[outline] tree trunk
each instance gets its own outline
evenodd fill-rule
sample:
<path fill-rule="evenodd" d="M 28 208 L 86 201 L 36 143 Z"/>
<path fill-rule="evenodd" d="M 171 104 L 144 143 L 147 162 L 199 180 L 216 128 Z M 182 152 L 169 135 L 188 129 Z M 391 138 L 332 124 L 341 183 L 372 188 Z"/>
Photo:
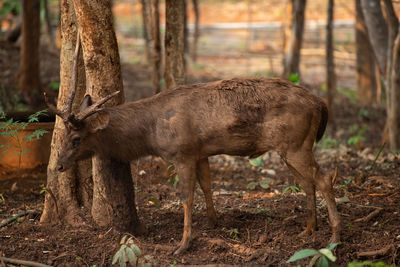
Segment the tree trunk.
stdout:
<path fill-rule="evenodd" d="M 328 0 L 328 12 L 326 30 L 326 70 L 327 92 L 327 102 L 329 113 L 329 115 L 331 122 L 334 122 L 333 103 L 335 93 L 336 89 L 336 78 L 334 60 L 333 34 L 333 28 L 334 6 L 334 0 Z"/>
<path fill-rule="evenodd" d="M 43 223 L 51 223 L 60 220 L 74 226 L 79 226 L 82 222 L 80 206 L 90 207 L 92 198 L 91 160 L 87 160 L 79 163 L 66 172 L 61 173 L 56 170 L 56 165 L 59 151 L 63 142 L 65 129 L 64 124 L 60 118 L 56 117 L 51 146 L 51 152 L 47 172 L 47 187 L 43 212 L 40 221 Z M 62 42 L 60 58 L 60 89 L 58 99 L 58 108 L 64 111 L 66 99 L 68 98 L 72 74 L 72 64 L 76 39 L 76 27 L 73 8 L 71 0 L 62 0 L 60 4 L 61 8 L 60 24 L 62 35 Z M 84 67 L 81 53 L 78 58 L 78 84 L 72 109 L 75 113 L 79 108 L 79 106 L 85 92 L 85 84 Z"/>
<path fill-rule="evenodd" d="M 24 0 L 22 8 L 23 9 L 22 36 L 20 64 L 18 74 L 18 88 L 21 95 L 24 100 L 33 107 L 38 107 L 42 102 L 41 91 L 39 51 L 40 33 L 40 0 Z"/>
<path fill-rule="evenodd" d="M 400 132 L 399 134 L 400 125 L 400 62 L 399 64 L 400 57 L 399 53 L 400 45 L 399 22 L 391 0 L 384 0 L 384 6 L 387 18 L 388 26 L 388 49 L 386 66 L 387 80 L 386 93 L 387 91 L 387 122 L 390 147 L 393 150 L 400 148 Z"/>
<path fill-rule="evenodd" d="M 43 3 L 45 12 L 45 17 L 46 25 L 49 41 L 51 47 L 55 49 L 56 48 L 53 31 L 51 24 L 50 11 L 48 5 L 48 0 L 44 0 Z"/>
<path fill-rule="evenodd" d="M 364 19 L 363 13 L 361 7 L 360 0 L 355 0 L 356 18 L 355 32 L 356 40 L 356 70 L 357 90 L 360 101 L 366 104 L 371 104 L 376 100 L 377 82 L 375 72 L 375 60 L 372 48 L 369 40 L 368 33 Z"/>
<path fill-rule="evenodd" d="M 192 0 L 194 12 L 195 18 L 195 23 L 193 40 L 191 52 L 191 56 L 193 61 L 196 62 L 198 54 L 197 55 L 198 46 L 198 42 L 200 34 L 199 29 L 199 20 L 200 16 L 198 0 Z"/>
<path fill-rule="evenodd" d="M 152 0 L 153 21 L 152 32 L 153 37 L 152 70 L 152 78 L 153 94 L 158 94 L 161 90 L 160 80 L 161 78 L 161 48 L 160 29 L 160 25 L 159 4 L 159 0 Z"/>
<path fill-rule="evenodd" d="M 151 11 L 151 7 L 149 1 L 150 0 L 140 0 L 142 8 L 142 13 L 143 33 L 143 37 L 145 41 L 145 49 L 146 59 L 149 64 L 151 61 L 151 30 L 152 26 Z"/>
<path fill-rule="evenodd" d="M 185 83 L 184 53 L 184 0 L 166 0 L 166 22 L 165 45 L 165 75 L 166 88 L 170 89 L 174 87 Z"/>
<path fill-rule="evenodd" d="M 90 95 L 95 99 L 106 96 L 113 92 L 118 90 L 121 92 L 119 96 L 110 101 L 114 105 L 124 102 L 124 97 L 118 48 L 117 42 L 113 26 L 113 21 L 110 1 L 106 0 L 100 0 L 95 2 L 82 0 L 73 0 L 80 34 L 86 73 L 86 87 Z M 135 203 L 135 194 L 132 182 L 129 163 L 124 163 L 111 159 L 100 158 L 99 156 L 94 156 L 92 161 L 93 167 L 93 194 L 92 217 L 99 226 L 112 226 L 122 231 L 127 231 L 135 233 L 143 232 L 144 230 L 138 219 Z"/>
<path fill-rule="evenodd" d="M 384 76 L 386 72 L 386 67 L 388 43 L 388 34 L 386 20 L 385 22 L 380 4 L 380 0 L 364 0 L 360 1 L 368 31 L 369 36 L 372 47 L 377 60 L 380 71 Z"/>
<path fill-rule="evenodd" d="M 306 0 L 294 0 L 293 4 L 293 8 L 291 28 L 291 32 L 289 41 L 288 45 L 288 49 L 285 55 L 283 77 L 287 77 L 293 73 L 299 73 L 300 55 L 303 36 L 305 16 L 305 12 Z"/>

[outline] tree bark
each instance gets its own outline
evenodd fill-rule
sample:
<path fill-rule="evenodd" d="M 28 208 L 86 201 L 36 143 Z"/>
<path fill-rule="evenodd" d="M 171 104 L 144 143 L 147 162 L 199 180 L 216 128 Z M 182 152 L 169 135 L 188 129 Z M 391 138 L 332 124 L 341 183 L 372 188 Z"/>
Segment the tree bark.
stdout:
<path fill-rule="evenodd" d="M 193 3 L 193 7 L 195 18 L 194 33 L 192 46 L 191 53 L 192 60 L 195 62 L 197 61 L 198 51 L 198 41 L 200 36 L 199 27 L 199 22 L 200 14 L 198 0 L 193 0 L 192 3 Z"/>
<path fill-rule="evenodd" d="M 368 30 L 368 32 L 374 53 L 381 73 L 385 75 L 386 71 L 386 67 L 388 43 L 388 34 L 386 20 L 385 22 L 380 4 L 380 0 L 362 0 L 361 5 L 363 13 Z"/>
<path fill-rule="evenodd" d="M 153 21 L 152 30 L 153 42 L 152 65 L 152 78 L 153 94 L 158 94 L 161 90 L 160 80 L 161 78 L 161 49 L 160 26 L 159 4 L 159 0 L 152 0 L 152 13 Z"/>
<path fill-rule="evenodd" d="M 366 104 L 371 104 L 376 100 L 377 82 L 375 72 L 375 60 L 372 48 L 369 39 L 368 33 L 360 3 L 362 0 L 355 0 L 356 20 L 355 28 L 356 44 L 356 70 L 357 90 L 360 101 Z"/>
<path fill-rule="evenodd" d="M 333 28 L 334 6 L 334 0 L 328 0 L 328 12 L 326 30 L 326 70 L 327 92 L 327 103 L 329 112 L 329 116 L 332 123 L 334 121 L 333 102 L 336 89 L 336 77 L 334 59 L 333 35 Z"/>
<path fill-rule="evenodd" d="M 386 67 L 387 79 L 386 93 L 387 103 L 387 120 L 390 148 L 393 150 L 400 148 L 400 93 L 400 62 L 399 64 L 400 57 L 399 53 L 400 45 L 399 22 L 391 0 L 384 0 L 384 6 L 387 18 L 388 26 L 388 47 Z"/>
<path fill-rule="evenodd" d="M 165 78 L 166 86 L 167 90 L 179 85 L 185 84 L 184 50 L 184 0 L 166 0 L 166 23 L 165 46 Z"/>
<path fill-rule="evenodd" d="M 151 45 L 152 41 L 151 39 L 152 35 L 151 34 L 152 30 L 151 7 L 149 1 L 150 0 L 140 0 L 142 8 L 142 13 L 143 33 L 143 37 L 145 41 L 145 49 L 146 59 L 149 64 L 151 61 L 151 52 L 152 50 Z"/>
<path fill-rule="evenodd" d="M 303 36 L 305 16 L 305 12 L 306 0 L 294 0 L 293 5 L 293 9 L 292 18 L 290 40 L 289 38 L 288 49 L 285 54 L 284 65 L 283 77 L 287 77 L 293 73 L 299 73 L 300 55 Z"/>
<path fill-rule="evenodd" d="M 24 0 L 22 7 L 23 11 L 22 28 L 22 38 L 20 54 L 21 53 L 19 70 L 17 75 L 18 79 L 18 86 L 19 92 L 22 97 L 31 107 L 38 107 L 42 102 L 41 92 L 40 69 L 39 53 L 40 33 L 40 0 Z"/>
<path fill-rule="evenodd" d="M 82 217 L 80 206 L 91 207 L 92 194 L 91 190 L 92 184 L 90 160 L 83 161 L 76 165 L 66 172 L 61 173 L 56 170 L 56 165 L 59 151 L 63 142 L 65 129 L 64 124 L 60 118 L 56 117 L 56 120 L 51 145 L 51 152 L 47 172 L 47 187 L 43 212 L 40 221 L 43 223 L 52 223 L 60 220 L 74 226 L 79 226 L 82 222 Z M 76 40 L 76 25 L 74 17 L 74 12 L 71 0 L 61 0 L 60 5 L 61 10 L 60 25 L 62 34 L 61 41 L 62 41 L 60 59 L 60 89 L 58 99 L 58 109 L 64 110 L 66 99 L 68 98 L 72 74 L 72 64 Z M 85 92 L 85 84 L 84 67 L 81 53 L 78 58 L 78 84 L 72 109 L 75 113 L 79 108 L 79 106 Z"/>
<path fill-rule="evenodd" d="M 100 0 L 95 2 L 83 0 L 73 0 L 80 34 L 86 73 L 86 85 L 88 92 L 94 99 L 106 96 L 113 92 L 118 90 L 121 92 L 119 96 L 108 102 L 115 105 L 124 102 L 124 97 L 118 48 L 117 42 L 113 26 L 113 21 L 110 1 L 106 0 Z M 93 167 L 93 194 L 92 217 L 99 226 L 112 226 L 122 231 L 127 231 L 135 233 L 140 233 L 144 231 L 143 227 L 140 223 L 136 212 L 135 199 L 135 194 L 132 182 L 129 163 L 124 163 L 111 159 L 100 158 L 99 156 L 94 156 L 92 161 Z"/>

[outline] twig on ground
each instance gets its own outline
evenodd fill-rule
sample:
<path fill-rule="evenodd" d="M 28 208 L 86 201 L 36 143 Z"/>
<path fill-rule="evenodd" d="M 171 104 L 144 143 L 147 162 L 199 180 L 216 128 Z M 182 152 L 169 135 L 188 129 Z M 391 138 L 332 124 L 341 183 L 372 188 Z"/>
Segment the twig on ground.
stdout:
<path fill-rule="evenodd" d="M 379 208 L 377 208 L 372 212 L 366 216 L 362 218 L 356 219 L 355 222 L 367 222 L 369 221 L 380 213 L 383 209 L 378 207 Z"/>
<path fill-rule="evenodd" d="M 383 247 L 382 249 L 371 251 L 358 252 L 357 255 L 357 257 L 365 257 L 378 256 L 382 256 L 387 254 L 394 246 L 393 244 Z"/>
<path fill-rule="evenodd" d="M 30 266 L 35 267 L 52 267 L 49 265 L 47 265 L 31 261 L 28 261 L 15 259 L 3 257 L 0 257 L 0 259 L 4 262 L 15 264 L 22 265 Z"/>
<path fill-rule="evenodd" d="M 0 228 L 4 227 L 9 224 L 17 220 L 18 218 L 23 217 L 29 214 L 35 212 L 31 210 L 28 210 L 24 212 L 16 215 L 11 218 L 5 222 L 0 225 Z"/>

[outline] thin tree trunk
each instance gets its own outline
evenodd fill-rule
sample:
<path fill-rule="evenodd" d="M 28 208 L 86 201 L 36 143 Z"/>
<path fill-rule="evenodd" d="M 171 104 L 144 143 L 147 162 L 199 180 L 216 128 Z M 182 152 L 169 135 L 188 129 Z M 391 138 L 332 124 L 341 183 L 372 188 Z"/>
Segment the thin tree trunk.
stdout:
<path fill-rule="evenodd" d="M 197 61 L 198 51 L 198 41 L 200 36 L 199 27 L 199 22 L 200 14 L 198 0 L 192 0 L 195 18 L 195 23 L 193 40 L 191 52 L 192 59 L 195 63 Z"/>
<path fill-rule="evenodd" d="M 153 21 L 152 33 L 153 37 L 153 42 L 152 65 L 152 78 L 153 94 L 158 94 L 161 90 L 160 80 L 161 78 L 161 48 L 160 29 L 160 25 L 159 4 L 159 0 L 150 0 L 152 1 Z"/>
<path fill-rule="evenodd" d="M 384 76 L 386 72 L 387 53 L 388 45 L 388 34 L 386 20 L 385 22 L 380 4 L 380 0 L 361 0 L 361 5 L 363 13 L 368 30 L 368 32 L 373 50 L 377 60 L 380 71 Z"/>
<path fill-rule="evenodd" d="M 399 22 L 391 0 L 384 0 L 384 6 L 387 18 L 388 26 L 388 36 L 387 49 L 388 49 L 386 65 L 387 95 L 386 94 L 387 102 L 387 121 L 389 137 L 390 147 L 392 150 L 400 148 L 400 135 L 399 131 L 400 125 L 400 91 L 399 93 L 400 85 L 400 62 L 399 64 L 400 57 L 399 53 L 400 45 Z"/>
<path fill-rule="evenodd" d="M 74 226 L 79 226 L 82 222 L 80 206 L 90 207 L 92 198 L 91 185 L 92 185 L 90 160 L 83 161 L 73 167 L 69 170 L 61 173 L 56 170 L 56 165 L 58 157 L 58 152 L 63 144 L 65 128 L 61 119 L 57 115 L 51 145 L 51 152 L 47 172 L 47 187 L 43 212 L 40 221 L 43 223 L 52 223 L 60 220 Z M 76 40 L 76 26 L 74 17 L 74 13 L 71 0 L 61 0 L 61 7 L 60 25 L 62 33 L 62 45 L 60 57 L 60 89 L 58 99 L 58 109 L 64 110 L 66 99 L 68 98 L 72 74 L 72 63 Z M 78 84 L 72 109 L 75 113 L 79 108 L 79 106 L 85 92 L 85 79 L 82 55 L 81 53 L 78 58 Z"/>
<path fill-rule="evenodd" d="M 43 2 L 45 11 L 45 18 L 47 29 L 47 31 L 51 47 L 56 49 L 54 36 L 52 28 L 51 23 L 50 13 L 48 5 L 48 0 L 44 0 Z"/>
<path fill-rule="evenodd" d="M 285 54 L 284 67 L 283 77 L 287 77 L 293 73 L 299 73 L 300 55 L 303 36 L 305 16 L 305 12 L 306 0 L 294 0 L 293 5 L 293 15 L 292 19 L 290 39 L 289 40 L 287 53 Z"/>
<path fill-rule="evenodd" d="M 20 64 L 18 74 L 18 88 L 22 97 L 27 103 L 33 107 L 37 107 L 42 103 L 40 73 L 39 49 L 40 37 L 40 0 L 24 0 L 22 7 L 23 11 L 22 32 L 22 36 Z"/>
<path fill-rule="evenodd" d="M 145 41 L 145 49 L 146 59 L 149 64 L 151 61 L 151 50 L 152 52 L 151 43 L 151 32 L 152 26 L 151 11 L 151 7 L 149 1 L 151 0 L 140 0 L 142 8 L 142 12 L 143 32 L 143 37 Z"/>
<path fill-rule="evenodd" d="M 327 64 L 326 68 L 327 90 L 327 103 L 331 122 L 334 122 L 333 102 L 336 89 L 336 79 L 334 59 L 333 35 L 333 28 L 334 6 L 334 0 L 329 0 L 328 5 L 328 11 L 326 31 L 326 64 Z"/>
<path fill-rule="evenodd" d="M 165 45 L 165 75 L 166 88 L 170 89 L 174 87 L 185 83 L 184 51 L 184 0 L 166 0 L 166 22 Z"/>
<path fill-rule="evenodd" d="M 94 98 L 104 97 L 117 90 L 121 92 L 119 96 L 110 101 L 113 105 L 124 102 L 124 97 L 118 48 L 116 37 L 114 32 L 111 5 L 110 1 L 106 0 L 101 0 L 94 2 L 90 2 L 83 0 L 73 0 L 80 34 L 86 73 L 86 84 L 88 89 L 88 93 Z M 133 186 L 130 170 L 130 164 L 120 162 L 114 159 L 102 158 L 98 156 L 94 156 L 92 161 L 93 167 L 93 194 L 92 217 L 99 226 L 113 226 L 120 230 L 136 233 L 144 232 L 144 228 L 140 223 L 136 212 L 135 199 L 135 192 Z"/>
<path fill-rule="evenodd" d="M 365 24 L 363 13 L 361 7 L 360 0 L 355 0 L 356 18 L 355 30 L 356 42 L 356 70 L 357 90 L 359 99 L 364 103 L 371 104 L 375 101 L 376 97 L 377 88 L 375 59 L 374 57 L 372 48 L 369 40 L 367 28 Z"/>

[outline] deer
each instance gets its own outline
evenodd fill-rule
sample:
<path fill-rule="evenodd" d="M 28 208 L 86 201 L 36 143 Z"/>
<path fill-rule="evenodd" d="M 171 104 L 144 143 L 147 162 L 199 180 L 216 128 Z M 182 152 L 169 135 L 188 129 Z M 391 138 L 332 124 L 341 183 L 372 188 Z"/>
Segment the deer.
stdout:
<path fill-rule="evenodd" d="M 313 150 L 314 143 L 322 138 L 328 121 L 328 109 L 323 100 L 304 87 L 279 78 L 232 78 L 218 81 L 178 86 L 171 90 L 166 90 L 147 98 L 110 107 L 103 105 L 120 92 L 116 92 L 95 101 L 88 93 L 83 99 L 77 115 L 71 112 L 76 86 L 73 79 L 65 111 L 58 110 L 54 105 L 48 103 L 50 109 L 63 120 L 66 130 L 66 134 L 57 163 L 57 170 L 62 172 L 70 168 L 75 161 L 84 159 L 96 154 L 126 162 L 150 155 L 159 157 L 174 164 L 179 178 L 178 188 L 184 211 L 184 225 L 182 238 L 174 254 L 180 254 L 189 248 L 192 237 L 192 213 L 196 180 L 204 193 L 208 223 L 212 227 L 218 221 L 212 198 L 209 157 L 215 155 L 223 154 L 255 158 L 272 149 L 278 153 L 306 194 L 307 225 L 301 236 L 314 234 L 317 225 L 316 210 L 316 187 L 321 191 L 326 201 L 332 232 L 330 243 L 340 242 L 341 221 L 333 193 L 333 185 L 337 175 L 337 170 L 333 175 L 329 175 L 320 168 L 314 157 Z"/>

